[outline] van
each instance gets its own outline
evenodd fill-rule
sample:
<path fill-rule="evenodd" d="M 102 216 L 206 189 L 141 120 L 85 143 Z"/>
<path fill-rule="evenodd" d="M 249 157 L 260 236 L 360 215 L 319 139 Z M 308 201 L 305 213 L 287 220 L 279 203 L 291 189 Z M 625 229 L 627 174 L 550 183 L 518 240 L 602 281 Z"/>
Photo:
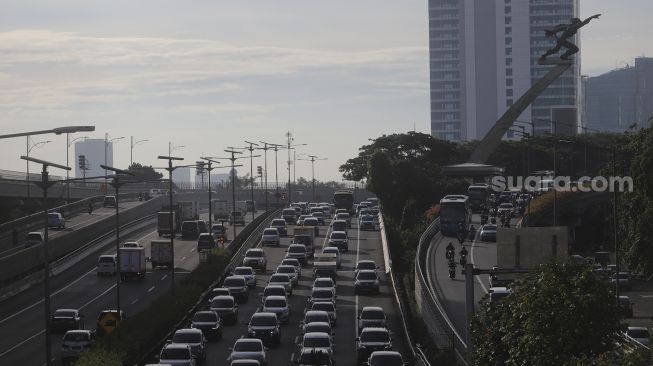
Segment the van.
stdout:
<path fill-rule="evenodd" d="M 58 212 L 52 212 L 48 213 L 48 226 L 49 228 L 53 228 L 64 229 L 65 227 L 65 220 L 62 214 Z"/>
<path fill-rule="evenodd" d="M 200 223 L 196 220 L 191 221 L 183 221 L 181 228 L 181 239 L 190 239 L 197 240 L 201 232 Z"/>
<path fill-rule="evenodd" d="M 97 268 L 97 276 L 108 275 L 116 275 L 117 262 L 116 255 L 114 254 L 112 255 L 100 255 L 98 259 Z"/>
<path fill-rule="evenodd" d="M 103 207 L 111 207 L 115 208 L 117 204 L 116 197 L 114 196 L 105 196 L 104 198 Z"/>

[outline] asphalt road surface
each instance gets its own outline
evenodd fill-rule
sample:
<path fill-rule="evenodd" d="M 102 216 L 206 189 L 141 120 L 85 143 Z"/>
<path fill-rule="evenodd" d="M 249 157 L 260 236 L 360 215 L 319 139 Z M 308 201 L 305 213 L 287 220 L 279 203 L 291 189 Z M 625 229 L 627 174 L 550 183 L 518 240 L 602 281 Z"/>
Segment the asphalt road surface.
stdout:
<path fill-rule="evenodd" d="M 0 303 L 0 360 L 0 365 L 8 365 L 39 366 L 45 364 L 45 354 L 43 286 L 39 285 Z M 85 329 L 94 329 L 98 315 L 103 309 L 116 309 L 116 277 L 97 277 L 96 272 L 97 256 L 90 256 L 51 280 L 51 312 L 59 308 L 70 308 L 79 309 L 85 316 Z M 170 270 L 149 268 L 144 281 L 129 281 L 121 284 L 121 300 L 122 308 L 128 316 L 136 313 L 171 286 Z M 194 240 L 181 240 L 178 236 L 175 240 L 175 255 L 176 281 L 197 266 L 199 261 L 196 249 L 198 243 Z M 150 241 L 159 238 L 156 231 L 156 226 L 152 225 L 134 234 L 121 236 L 121 241 L 137 241 L 145 247 L 146 256 L 150 251 Z M 61 333 L 52 336 L 52 353 L 55 365 L 61 364 L 60 357 Z M 115 254 L 115 242 L 101 254 Z M 251 222 L 251 215 L 247 215 L 245 223 Z M 229 236 L 231 240 L 233 232 L 230 228 Z M 238 225 L 237 232 L 243 228 Z"/>

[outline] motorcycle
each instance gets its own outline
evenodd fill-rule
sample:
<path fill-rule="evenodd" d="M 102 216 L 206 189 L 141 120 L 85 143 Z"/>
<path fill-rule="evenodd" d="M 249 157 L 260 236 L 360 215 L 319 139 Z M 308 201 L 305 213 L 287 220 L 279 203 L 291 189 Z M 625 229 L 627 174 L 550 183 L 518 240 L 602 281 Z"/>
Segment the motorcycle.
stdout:
<path fill-rule="evenodd" d="M 464 268 L 466 266 L 467 262 L 467 255 L 465 254 L 461 254 L 460 257 L 459 261 L 460 265 Z"/>
<path fill-rule="evenodd" d="M 454 279 L 455 277 L 456 271 L 456 267 L 455 262 L 450 262 L 449 269 L 449 275 L 450 279 Z"/>
<path fill-rule="evenodd" d="M 453 261 L 455 254 L 454 250 L 448 249 L 446 253 L 446 258 L 449 262 Z"/>

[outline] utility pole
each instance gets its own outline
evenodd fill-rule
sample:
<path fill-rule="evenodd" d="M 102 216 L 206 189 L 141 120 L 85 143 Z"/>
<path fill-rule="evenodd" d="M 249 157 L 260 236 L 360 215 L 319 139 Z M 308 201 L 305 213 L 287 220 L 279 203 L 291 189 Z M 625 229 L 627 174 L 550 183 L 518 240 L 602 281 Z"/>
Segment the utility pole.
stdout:
<path fill-rule="evenodd" d="M 168 160 L 168 167 L 164 168 L 169 172 L 169 226 L 171 230 L 172 265 L 171 272 L 171 292 L 174 297 L 175 281 L 175 276 L 174 253 L 174 239 L 176 234 L 173 219 L 173 182 L 172 178 L 173 172 L 177 167 L 173 167 L 172 162 L 173 160 L 178 161 L 185 160 L 181 157 L 165 156 L 158 156 L 158 159 Z"/>
<path fill-rule="evenodd" d="M 255 209 L 254 192 L 254 185 L 253 164 L 253 152 L 255 148 L 252 146 L 260 146 L 256 143 L 250 142 L 249 141 L 245 141 L 245 143 L 249 144 L 249 147 L 246 149 L 250 151 L 250 182 L 251 190 L 252 212 L 252 221 L 254 220 L 256 208 Z"/>
<path fill-rule="evenodd" d="M 263 148 L 258 148 L 264 150 L 264 183 L 266 207 L 266 213 L 269 209 L 269 194 L 268 189 L 267 168 L 267 155 L 268 145 L 270 145 L 266 142 L 260 141 L 264 146 Z"/>
<path fill-rule="evenodd" d="M 294 140 L 292 134 L 289 130 L 286 134 L 287 139 L 288 159 L 288 188 L 287 186 L 288 194 L 288 203 L 292 202 L 291 180 L 290 169 L 291 160 L 290 159 L 290 149 L 294 149 L 295 147 L 302 146 L 306 146 L 308 145 L 304 143 L 302 144 L 291 144 Z"/>
<path fill-rule="evenodd" d="M 231 165 L 232 187 L 232 218 L 234 217 L 233 214 L 236 210 L 235 201 L 235 166 L 235 162 L 238 158 L 235 157 L 235 154 L 242 154 L 242 152 L 233 150 L 223 150 L 226 152 L 231 153 L 231 157 L 226 159 L 228 159 L 231 161 Z M 236 230 L 236 223 L 234 218 L 233 228 L 234 241 L 237 235 Z"/>
<path fill-rule="evenodd" d="M 315 161 L 324 160 L 328 160 L 325 158 L 318 158 L 317 156 L 313 155 L 307 155 L 311 158 L 309 159 L 297 159 L 300 160 L 311 161 L 312 171 L 312 202 L 317 202 L 316 199 L 316 189 L 315 182 L 316 184 L 314 173 L 314 165 Z"/>

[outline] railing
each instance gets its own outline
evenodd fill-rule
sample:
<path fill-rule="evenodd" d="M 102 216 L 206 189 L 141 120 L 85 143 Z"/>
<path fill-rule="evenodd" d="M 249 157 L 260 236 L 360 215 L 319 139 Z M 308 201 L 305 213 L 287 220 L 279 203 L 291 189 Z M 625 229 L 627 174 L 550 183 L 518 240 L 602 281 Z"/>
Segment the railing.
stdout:
<path fill-rule="evenodd" d="M 406 306 L 401 299 L 397 291 L 397 286 L 393 270 L 392 269 L 392 262 L 390 256 L 385 226 L 382 213 L 379 211 L 378 218 L 382 242 L 382 246 L 384 258 L 385 270 L 389 277 L 391 286 L 396 303 L 399 309 L 399 313 L 401 321 L 402 330 L 407 341 L 412 358 L 416 366 L 431 366 L 427 358 L 419 347 L 414 342 L 408 330 Z"/>
<path fill-rule="evenodd" d="M 450 320 L 441 304 L 435 291 L 430 285 L 427 274 L 427 253 L 432 240 L 440 230 L 439 219 L 435 219 L 427 228 L 420 238 L 415 261 L 415 298 L 419 312 L 436 345 L 442 349 L 453 349 L 459 360 L 465 365 L 467 365 L 467 346 L 465 342 L 458 333 Z"/>

